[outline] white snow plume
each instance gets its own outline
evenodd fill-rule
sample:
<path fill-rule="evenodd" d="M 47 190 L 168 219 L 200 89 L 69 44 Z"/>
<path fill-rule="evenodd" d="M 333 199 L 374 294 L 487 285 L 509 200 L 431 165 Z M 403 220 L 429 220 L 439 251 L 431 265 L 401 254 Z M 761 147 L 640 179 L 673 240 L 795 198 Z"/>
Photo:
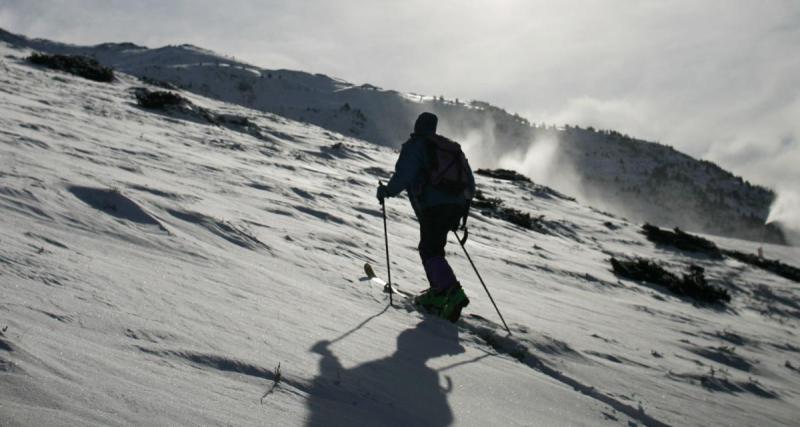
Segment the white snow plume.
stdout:
<path fill-rule="evenodd" d="M 549 183 L 554 169 L 558 152 L 558 142 L 548 138 L 532 141 L 528 149 L 521 158 L 517 153 L 507 154 L 502 157 L 499 162 L 499 167 L 520 171 L 531 178 L 540 183 Z"/>
<path fill-rule="evenodd" d="M 449 125 L 447 121 L 440 121 L 440 133 L 446 136 L 451 136 L 457 140 L 461 145 L 463 150 L 467 156 L 473 169 L 494 167 L 497 161 L 498 156 L 505 152 L 504 148 L 498 145 L 493 131 L 495 124 L 492 120 L 487 119 L 478 126 L 461 129 L 456 126 Z"/>
<path fill-rule="evenodd" d="M 481 120 L 479 124 L 465 128 L 458 126 L 470 121 L 460 117 L 454 120 L 452 116 L 445 121 L 440 121 L 440 130 L 442 134 L 453 137 L 460 143 L 473 168 L 501 168 L 514 170 L 527 176 L 539 184 L 547 185 L 574 197 L 579 197 L 583 195 L 581 179 L 569 157 L 560 148 L 560 142 L 556 133 L 543 133 L 524 145 L 514 145 L 496 136 L 497 123 L 489 117 Z"/>
<path fill-rule="evenodd" d="M 774 223 L 778 223 L 783 227 L 789 229 L 787 235 L 800 233 L 800 195 L 796 190 L 786 189 L 778 190 L 778 196 L 771 206 L 769 215 L 765 224 Z M 800 242 L 789 237 L 793 245 L 798 245 Z"/>
<path fill-rule="evenodd" d="M 559 141 L 555 135 L 549 134 L 531 141 L 525 152 L 505 152 L 497 163 L 497 167 L 515 170 L 527 176 L 539 184 L 550 186 L 570 196 L 585 200 L 581 179 L 569 157 L 562 154 Z"/>

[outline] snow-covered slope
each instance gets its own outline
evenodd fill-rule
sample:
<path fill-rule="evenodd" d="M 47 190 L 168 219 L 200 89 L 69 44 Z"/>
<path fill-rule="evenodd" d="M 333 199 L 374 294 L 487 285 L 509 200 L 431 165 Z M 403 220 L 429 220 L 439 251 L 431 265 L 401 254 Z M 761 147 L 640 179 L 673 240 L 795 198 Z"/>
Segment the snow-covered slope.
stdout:
<path fill-rule="evenodd" d="M 540 234 L 474 212 L 468 248 L 514 333 L 506 337 L 489 301 L 456 243 L 447 252 L 472 301 L 458 325 L 387 306 L 385 295 L 363 278 L 362 264 L 369 261 L 384 275 L 382 215 L 373 194 L 377 179 L 387 179 L 397 152 L 314 126 L 183 92 L 192 102 L 211 111 L 247 117 L 258 132 L 214 126 L 194 118 L 140 109 L 131 92 L 142 83 L 124 73 L 115 84 L 98 83 L 28 65 L 25 52 L 0 43 L 0 362 L 0 425 L 19 425 L 794 425 L 800 410 L 800 346 L 796 335 L 800 306 L 797 284 L 732 260 L 713 260 L 655 247 L 638 232 L 638 225 L 597 211 L 538 186 L 478 177 L 479 189 L 509 206 L 544 217 Z M 619 279 L 609 269 L 610 256 L 656 257 L 676 271 L 691 263 L 703 265 L 710 281 L 731 291 L 733 301 L 726 309 L 697 306 L 658 288 Z M 416 293 L 426 286 L 416 252 L 417 226 L 407 202 L 393 199 L 388 204 L 393 279 L 403 289 Z M 766 246 L 766 254 L 792 263 L 800 257 L 795 248 Z M 731 238 L 723 246 L 750 251 L 754 246 Z"/>
<path fill-rule="evenodd" d="M 0 29 L 0 39 L 16 45 L 53 53 L 79 54 L 94 57 L 104 64 L 133 75 L 170 84 L 201 95 L 316 125 L 341 134 L 387 146 L 398 147 L 407 137 L 409 125 L 420 112 L 427 110 L 438 114 L 444 134 L 463 142 L 475 167 L 515 166 L 539 181 L 567 192 L 587 203 L 635 220 L 757 241 L 785 242 L 783 232 L 775 225 L 764 227 L 775 194 L 765 188 L 751 184 L 712 164 L 700 161 L 667 147 L 608 131 L 539 125 L 487 103 L 478 101 L 463 102 L 386 90 L 368 84 L 356 85 L 323 75 L 297 71 L 263 69 L 191 45 L 169 46 L 152 49 L 128 43 L 107 43 L 95 46 L 78 46 L 14 35 Z"/>

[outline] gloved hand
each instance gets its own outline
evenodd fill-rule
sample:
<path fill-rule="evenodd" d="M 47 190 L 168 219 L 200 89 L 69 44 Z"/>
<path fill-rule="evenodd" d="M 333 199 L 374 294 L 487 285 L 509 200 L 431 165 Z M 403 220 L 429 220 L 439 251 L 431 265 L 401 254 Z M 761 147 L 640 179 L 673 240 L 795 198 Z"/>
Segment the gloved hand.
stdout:
<path fill-rule="evenodd" d="M 378 187 L 376 196 L 380 203 L 384 205 L 384 199 L 388 196 L 387 192 L 387 188 L 383 185 L 379 185 Z"/>

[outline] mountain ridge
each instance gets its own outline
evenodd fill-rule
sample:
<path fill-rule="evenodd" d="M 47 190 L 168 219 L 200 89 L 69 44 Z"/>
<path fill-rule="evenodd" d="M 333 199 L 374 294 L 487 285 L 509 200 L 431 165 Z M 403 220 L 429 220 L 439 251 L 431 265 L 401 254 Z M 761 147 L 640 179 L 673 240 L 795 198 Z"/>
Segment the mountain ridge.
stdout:
<path fill-rule="evenodd" d="M 440 116 L 440 131 L 462 143 L 475 167 L 513 167 L 526 175 L 605 210 L 639 221 L 713 234 L 786 244 L 786 236 L 777 224 L 765 224 L 776 195 L 772 190 L 753 184 L 705 160 L 700 160 L 658 143 L 641 140 L 616 132 L 566 125 L 560 127 L 532 124 L 529 120 L 482 101 L 445 100 L 441 97 L 405 94 L 367 84 L 357 85 L 329 76 L 293 70 L 272 70 L 258 67 L 191 45 L 171 45 L 152 49 L 130 43 L 105 43 L 94 46 L 78 46 L 38 39 L 32 40 L 3 31 L 0 39 L 41 51 L 92 56 L 103 64 L 142 78 L 166 82 L 201 95 L 317 125 L 329 130 L 397 149 L 407 136 L 411 123 L 420 112 L 428 110 Z M 519 160 L 530 157 L 544 157 L 531 160 L 529 166 Z"/>

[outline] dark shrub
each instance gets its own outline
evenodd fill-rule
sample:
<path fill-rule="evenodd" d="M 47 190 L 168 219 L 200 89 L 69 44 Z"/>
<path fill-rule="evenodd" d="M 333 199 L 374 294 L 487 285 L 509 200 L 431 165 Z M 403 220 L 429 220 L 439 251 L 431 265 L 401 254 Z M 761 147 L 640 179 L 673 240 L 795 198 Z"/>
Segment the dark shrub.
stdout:
<path fill-rule="evenodd" d="M 688 272 L 680 278 L 674 274 L 666 270 L 653 261 L 645 259 L 625 260 L 619 260 L 611 258 L 612 267 L 615 273 L 630 280 L 643 281 L 663 286 L 678 295 L 689 297 L 703 303 L 726 303 L 730 301 L 731 297 L 726 289 L 713 286 L 706 281 L 703 268 L 695 265 L 691 265 Z"/>
<path fill-rule="evenodd" d="M 200 123 L 224 127 L 239 132 L 244 132 L 259 138 L 263 138 L 257 125 L 251 121 L 248 117 L 234 114 L 218 114 L 206 108 L 194 104 L 190 101 L 177 93 L 168 91 L 152 91 L 143 87 L 136 87 L 132 91 L 140 107 L 153 110 L 160 110 L 166 114 L 173 115 L 185 120 L 189 120 Z M 224 148 L 243 151 L 244 147 L 240 144 L 216 143 L 211 141 L 212 145 L 220 146 Z"/>
<path fill-rule="evenodd" d="M 785 278 L 800 283 L 800 269 L 776 260 L 766 259 L 753 254 L 732 250 L 721 250 L 712 242 L 706 239 L 686 233 L 677 228 L 673 231 L 665 230 L 646 223 L 641 229 L 649 240 L 655 243 L 671 246 L 682 250 L 703 253 L 717 259 L 721 259 L 723 255 L 771 272 Z"/>
<path fill-rule="evenodd" d="M 91 80 L 101 82 L 112 82 L 114 79 L 114 74 L 112 69 L 101 65 L 93 58 L 81 56 L 53 55 L 35 53 L 26 59 L 32 63 L 54 69 L 63 71 Z"/>
<path fill-rule="evenodd" d="M 175 85 L 171 83 L 146 76 L 142 76 L 138 79 L 142 81 L 142 82 L 170 90 L 178 90 L 179 88 Z"/>
<path fill-rule="evenodd" d="M 800 269 L 784 263 L 780 261 L 762 258 L 754 254 L 745 253 L 731 250 L 724 250 L 724 254 L 730 257 L 771 272 L 785 278 L 796 282 L 800 282 Z"/>
<path fill-rule="evenodd" d="M 682 279 L 675 288 L 671 288 L 674 293 L 691 297 L 699 301 L 708 303 L 729 302 L 731 298 L 726 289 L 710 285 L 705 278 L 703 268 L 695 265 L 690 265 L 687 273 L 682 274 Z"/>
<path fill-rule="evenodd" d="M 149 109 L 165 109 L 169 107 L 177 107 L 188 104 L 188 100 L 173 92 L 165 91 L 150 91 L 144 88 L 139 88 L 134 92 L 139 106 Z"/>
<path fill-rule="evenodd" d="M 233 114 L 218 114 L 214 116 L 216 120 L 219 124 L 226 125 L 244 127 L 250 127 L 255 126 L 247 117 Z"/>
<path fill-rule="evenodd" d="M 480 209 L 494 209 L 500 207 L 503 203 L 502 199 L 496 198 L 489 198 L 485 196 L 481 190 L 476 190 L 474 198 L 472 202 L 472 207 Z"/>
<path fill-rule="evenodd" d="M 512 181 L 531 182 L 529 178 L 517 172 L 512 170 L 502 169 L 479 169 L 474 173 L 481 175 L 499 179 Z"/>
<path fill-rule="evenodd" d="M 722 254 L 718 247 L 712 242 L 706 239 L 684 232 L 676 227 L 674 231 L 664 230 L 650 224 L 643 224 L 642 231 L 649 240 L 655 243 L 674 247 L 681 250 L 702 253 L 717 259 L 722 259 Z"/>
<path fill-rule="evenodd" d="M 528 213 L 516 209 L 503 206 L 503 201 L 498 198 L 493 198 L 487 197 L 479 190 L 477 190 L 471 206 L 480 210 L 483 215 L 501 219 L 512 223 L 528 230 L 543 231 L 543 228 L 540 223 L 542 217 L 534 218 Z"/>
<path fill-rule="evenodd" d="M 665 284 L 674 282 L 678 280 L 677 276 L 667 271 L 656 263 L 646 259 L 624 260 L 618 260 L 612 257 L 611 260 L 612 267 L 615 273 L 621 276 L 634 280 L 646 281 L 652 283 L 661 284 L 666 286 Z"/>
<path fill-rule="evenodd" d="M 510 208 L 504 208 L 502 212 L 504 216 L 503 219 L 516 225 L 526 229 L 532 230 L 536 229 L 535 224 L 535 219 L 531 217 L 529 213 L 520 211 L 516 209 Z"/>

